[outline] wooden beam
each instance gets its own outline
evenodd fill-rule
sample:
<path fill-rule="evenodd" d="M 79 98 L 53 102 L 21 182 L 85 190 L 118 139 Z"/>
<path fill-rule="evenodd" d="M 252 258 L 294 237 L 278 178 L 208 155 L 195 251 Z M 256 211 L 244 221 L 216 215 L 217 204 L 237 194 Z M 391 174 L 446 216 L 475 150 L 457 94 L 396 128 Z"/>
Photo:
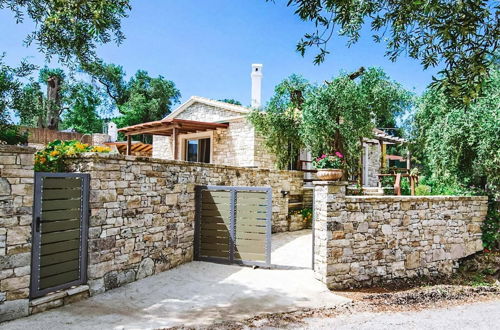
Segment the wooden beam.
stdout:
<path fill-rule="evenodd" d="M 127 135 L 127 144 L 126 155 L 131 155 L 132 153 L 132 143 L 131 136 L 129 135 Z"/>
<path fill-rule="evenodd" d="M 172 146 L 173 154 L 174 161 L 178 159 L 178 138 L 178 128 L 176 127 L 173 128 L 172 137 L 173 148 Z"/>

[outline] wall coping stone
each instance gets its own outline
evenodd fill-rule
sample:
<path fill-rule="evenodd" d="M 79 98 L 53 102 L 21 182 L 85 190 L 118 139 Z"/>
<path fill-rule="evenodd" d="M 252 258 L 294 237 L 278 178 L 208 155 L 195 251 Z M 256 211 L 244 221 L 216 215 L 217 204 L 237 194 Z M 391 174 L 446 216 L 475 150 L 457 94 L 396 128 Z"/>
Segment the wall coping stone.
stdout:
<path fill-rule="evenodd" d="M 320 185 L 337 186 L 347 186 L 348 184 L 348 182 L 346 181 L 313 181 L 313 184 L 316 185 Z"/>
<path fill-rule="evenodd" d="M 67 159 L 78 160 L 78 159 L 87 160 L 94 160 L 98 161 L 103 160 L 132 161 L 147 163 L 153 163 L 173 165 L 197 167 L 201 167 L 225 169 L 242 170 L 260 172 L 287 173 L 303 176 L 303 171 L 289 170 L 280 170 L 264 168 L 248 167 L 242 167 L 227 165 L 191 162 L 176 160 L 170 160 L 140 156 L 130 156 L 118 154 L 94 153 L 81 153 L 73 156 L 67 157 Z"/>
<path fill-rule="evenodd" d="M 36 148 L 24 146 L 12 145 L 0 145 L 0 152 L 5 153 L 20 153 L 33 154 L 37 151 Z"/>
<path fill-rule="evenodd" d="M 345 196 L 346 203 L 347 202 L 361 203 L 366 202 L 396 202 L 400 201 L 404 202 L 408 202 L 447 201 L 483 201 L 488 200 L 488 196 L 443 196 L 439 195 L 435 196 L 386 196 Z"/>

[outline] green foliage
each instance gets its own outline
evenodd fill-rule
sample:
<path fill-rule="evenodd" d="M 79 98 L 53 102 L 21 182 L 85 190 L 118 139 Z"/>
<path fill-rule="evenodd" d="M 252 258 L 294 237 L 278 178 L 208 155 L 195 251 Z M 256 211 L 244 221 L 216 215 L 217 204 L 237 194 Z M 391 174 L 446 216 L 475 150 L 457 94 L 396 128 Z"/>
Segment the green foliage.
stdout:
<path fill-rule="evenodd" d="M 415 195 L 420 196 L 426 196 L 431 195 L 431 187 L 427 185 L 420 184 L 415 187 Z"/>
<path fill-rule="evenodd" d="M 20 78 L 26 77 L 33 71 L 35 67 L 23 61 L 19 67 L 11 67 L 4 64 L 3 59 L 6 54 L 0 54 L 0 125 L 7 126 L 10 122 L 9 108 L 11 108 L 13 101 L 21 89 L 22 85 Z"/>
<path fill-rule="evenodd" d="M 20 132 L 18 127 L 14 125 L 6 124 L 1 124 L 0 122 L 0 142 L 3 142 L 9 145 L 27 144 L 28 140 L 28 133 L 26 132 Z"/>
<path fill-rule="evenodd" d="M 356 167 L 360 150 L 360 139 L 364 137 L 371 137 L 373 128 L 372 115 L 366 106 L 365 100 L 360 92 L 359 85 L 343 74 L 331 82 L 315 89 L 306 99 L 303 112 L 303 120 L 301 131 L 304 143 L 311 151 L 313 155 L 330 154 L 338 150 L 345 155 L 348 172 Z"/>
<path fill-rule="evenodd" d="M 102 131 L 103 121 L 99 116 L 97 110 L 101 103 L 100 96 L 97 91 L 92 85 L 82 82 L 78 82 L 70 87 L 70 88 L 67 98 L 69 105 L 69 109 L 63 113 L 63 117 L 62 128 L 68 129 L 72 128 L 81 133 L 90 134 Z"/>
<path fill-rule="evenodd" d="M 388 187 L 393 188 L 395 183 L 395 177 L 393 176 L 383 176 L 380 181 L 381 181 L 382 188 L 383 187 Z"/>
<path fill-rule="evenodd" d="M 400 183 L 401 195 L 411 195 L 411 190 L 410 185 L 409 178 L 405 177 L 402 177 Z"/>
<path fill-rule="evenodd" d="M 218 101 L 227 103 L 237 105 L 242 105 L 242 103 L 234 99 L 222 99 L 218 100 Z"/>
<path fill-rule="evenodd" d="M 20 125 L 34 127 L 42 127 L 44 119 L 46 115 L 46 100 L 39 83 L 37 82 L 30 82 L 22 87 L 15 96 L 13 100 L 12 109 L 18 114 L 20 121 Z"/>
<path fill-rule="evenodd" d="M 495 1 L 472 0 L 456 1 L 358 0 L 354 1 L 332 0 L 289 0 L 286 5 L 296 8 L 295 12 L 301 19 L 314 22 L 315 32 L 305 34 L 298 44 L 297 49 L 303 56 L 309 47 L 316 47 L 320 50 L 313 61 L 317 64 L 322 63 L 328 53 L 327 44 L 335 34 L 346 37 L 348 46 L 357 42 L 366 23 L 370 25 L 374 42 L 386 42 L 387 51 L 386 56 L 393 62 L 402 54 L 418 60 L 425 69 L 440 65 L 445 66 L 440 79 L 436 80 L 437 86 L 442 87 L 446 96 L 466 104 L 480 95 L 484 81 L 488 79 L 488 68 L 493 62 L 492 56 L 499 46 L 498 42 L 500 26 L 500 8 Z"/>
<path fill-rule="evenodd" d="M 111 151 L 108 147 L 96 146 L 89 146 L 88 144 L 84 144 L 76 140 L 72 140 L 64 141 L 56 140 L 49 143 L 46 148 L 36 153 L 35 158 L 35 171 L 40 172 L 65 172 L 65 157 L 70 156 L 85 152 L 94 152 L 107 153 Z"/>
<path fill-rule="evenodd" d="M 253 110 L 248 117 L 258 133 L 264 138 L 264 144 L 270 152 L 276 156 L 276 164 L 278 169 L 284 169 L 293 168 L 299 154 L 300 150 L 304 145 L 300 134 L 301 118 L 301 114 L 300 110 L 303 103 L 303 97 L 309 94 L 312 88 L 308 82 L 303 77 L 296 75 L 291 75 L 275 87 L 275 93 L 267 105 L 265 112 L 257 110 Z"/>
<path fill-rule="evenodd" d="M 497 67 L 492 69 L 490 73 L 491 77 L 484 85 L 485 96 L 478 99 L 464 110 L 447 103 L 441 92 L 431 87 L 424 95 L 413 118 L 412 135 L 414 142 L 412 146 L 412 153 L 423 166 L 423 174 L 431 181 L 443 186 L 454 186 L 477 187 L 488 190 L 500 191 L 500 94 L 500 71 Z"/>
<path fill-rule="evenodd" d="M 301 148 L 307 148 L 316 156 L 339 151 L 346 156 L 347 170 L 352 171 L 356 168 L 360 150 L 360 138 L 370 137 L 376 124 L 395 126 L 396 118 L 408 110 L 413 103 L 413 95 L 398 84 L 390 80 L 382 70 L 377 68 L 369 68 L 362 76 L 359 82 L 354 81 L 347 75 L 342 75 L 321 86 L 311 86 L 303 77 L 292 75 L 276 86 L 275 93 L 267 106 L 266 113 L 255 110 L 248 117 L 264 140 L 265 144 L 271 153 L 277 156 L 278 169 L 292 168 Z"/>
<path fill-rule="evenodd" d="M 8 9 L 14 12 L 16 23 L 23 23 L 27 16 L 33 23 L 33 31 L 25 38 L 25 45 L 35 43 L 39 51 L 49 59 L 56 54 L 60 61 L 67 63 L 76 62 L 87 62 L 96 58 L 95 50 L 98 45 L 114 41 L 119 44 L 125 39 L 121 29 L 121 19 L 126 17 L 130 9 L 129 0 L 101 0 L 85 1 L 63 0 L 35 0 L 31 1 L 19 0 L 0 0 L 0 9 Z"/>
<path fill-rule="evenodd" d="M 172 106 L 179 102 L 181 96 L 180 92 L 172 81 L 165 79 L 162 75 L 155 78 L 149 76 L 146 71 L 140 70 L 127 82 L 125 78 L 125 72 L 121 66 L 99 62 L 96 62 L 84 65 L 83 69 L 87 71 L 90 75 L 102 85 L 106 94 L 113 100 L 113 107 L 117 108 L 121 114 L 115 121 L 119 127 L 124 127 L 151 121 L 160 120 L 170 113 Z M 142 136 L 143 142 L 149 142 L 150 137 Z"/>
<path fill-rule="evenodd" d="M 483 246 L 487 249 L 492 250 L 496 249 L 500 250 L 500 219 L 499 206 L 495 200 L 494 196 L 489 196 L 488 207 L 488 212 L 485 220 L 482 226 L 482 236 Z"/>

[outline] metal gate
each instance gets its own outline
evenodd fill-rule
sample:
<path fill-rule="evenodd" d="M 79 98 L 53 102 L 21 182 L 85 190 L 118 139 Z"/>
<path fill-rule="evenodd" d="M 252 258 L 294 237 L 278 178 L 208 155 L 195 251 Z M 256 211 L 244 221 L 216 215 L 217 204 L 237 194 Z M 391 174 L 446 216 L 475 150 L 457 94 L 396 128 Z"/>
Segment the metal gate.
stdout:
<path fill-rule="evenodd" d="M 34 298 L 42 296 L 50 292 L 86 283 L 87 269 L 87 255 L 89 184 L 89 174 L 64 173 L 35 173 L 34 210 L 33 226 L 32 230 L 33 236 L 31 284 L 30 289 L 30 297 Z"/>
<path fill-rule="evenodd" d="M 272 195 L 271 188 L 259 187 L 200 186 L 199 186 L 196 191 L 197 197 L 195 235 L 195 259 L 198 260 L 249 265 L 257 265 L 270 267 L 271 261 L 271 231 Z"/>

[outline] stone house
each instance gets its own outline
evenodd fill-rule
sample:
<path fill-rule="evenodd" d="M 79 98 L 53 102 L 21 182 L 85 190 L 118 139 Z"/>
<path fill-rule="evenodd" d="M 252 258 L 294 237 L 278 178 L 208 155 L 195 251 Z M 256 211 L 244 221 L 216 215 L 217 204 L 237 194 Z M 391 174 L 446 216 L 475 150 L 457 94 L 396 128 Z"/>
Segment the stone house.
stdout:
<path fill-rule="evenodd" d="M 271 169 L 275 169 L 275 156 L 269 152 L 264 145 L 263 140 L 246 117 L 254 109 L 260 109 L 261 102 L 262 64 L 253 64 L 251 76 L 252 81 L 251 102 L 251 107 L 246 107 L 197 96 L 192 96 L 188 101 L 181 105 L 161 121 L 145 123 L 123 128 L 119 130 L 127 136 L 131 151 L 133 146 L 130 137 L 139 134 L 153 134 L 152 154 L 153 158 L 209 163 L 242 167 L 253 167 Z M 405 142 L 380 130 L 374 130 L 374 138 L 366 138 L 363 142 L 362 164 L 360 172 L 364 187 L 377 187 L 379 181 L 378 177 L 381 167 L 387 167 L 388 159 L 385 155 L 386 145 Z M 314 181 L 311 152 L 301 151 L 297 168 L 305 171 L 304 177 L 306 182 Z"/>

